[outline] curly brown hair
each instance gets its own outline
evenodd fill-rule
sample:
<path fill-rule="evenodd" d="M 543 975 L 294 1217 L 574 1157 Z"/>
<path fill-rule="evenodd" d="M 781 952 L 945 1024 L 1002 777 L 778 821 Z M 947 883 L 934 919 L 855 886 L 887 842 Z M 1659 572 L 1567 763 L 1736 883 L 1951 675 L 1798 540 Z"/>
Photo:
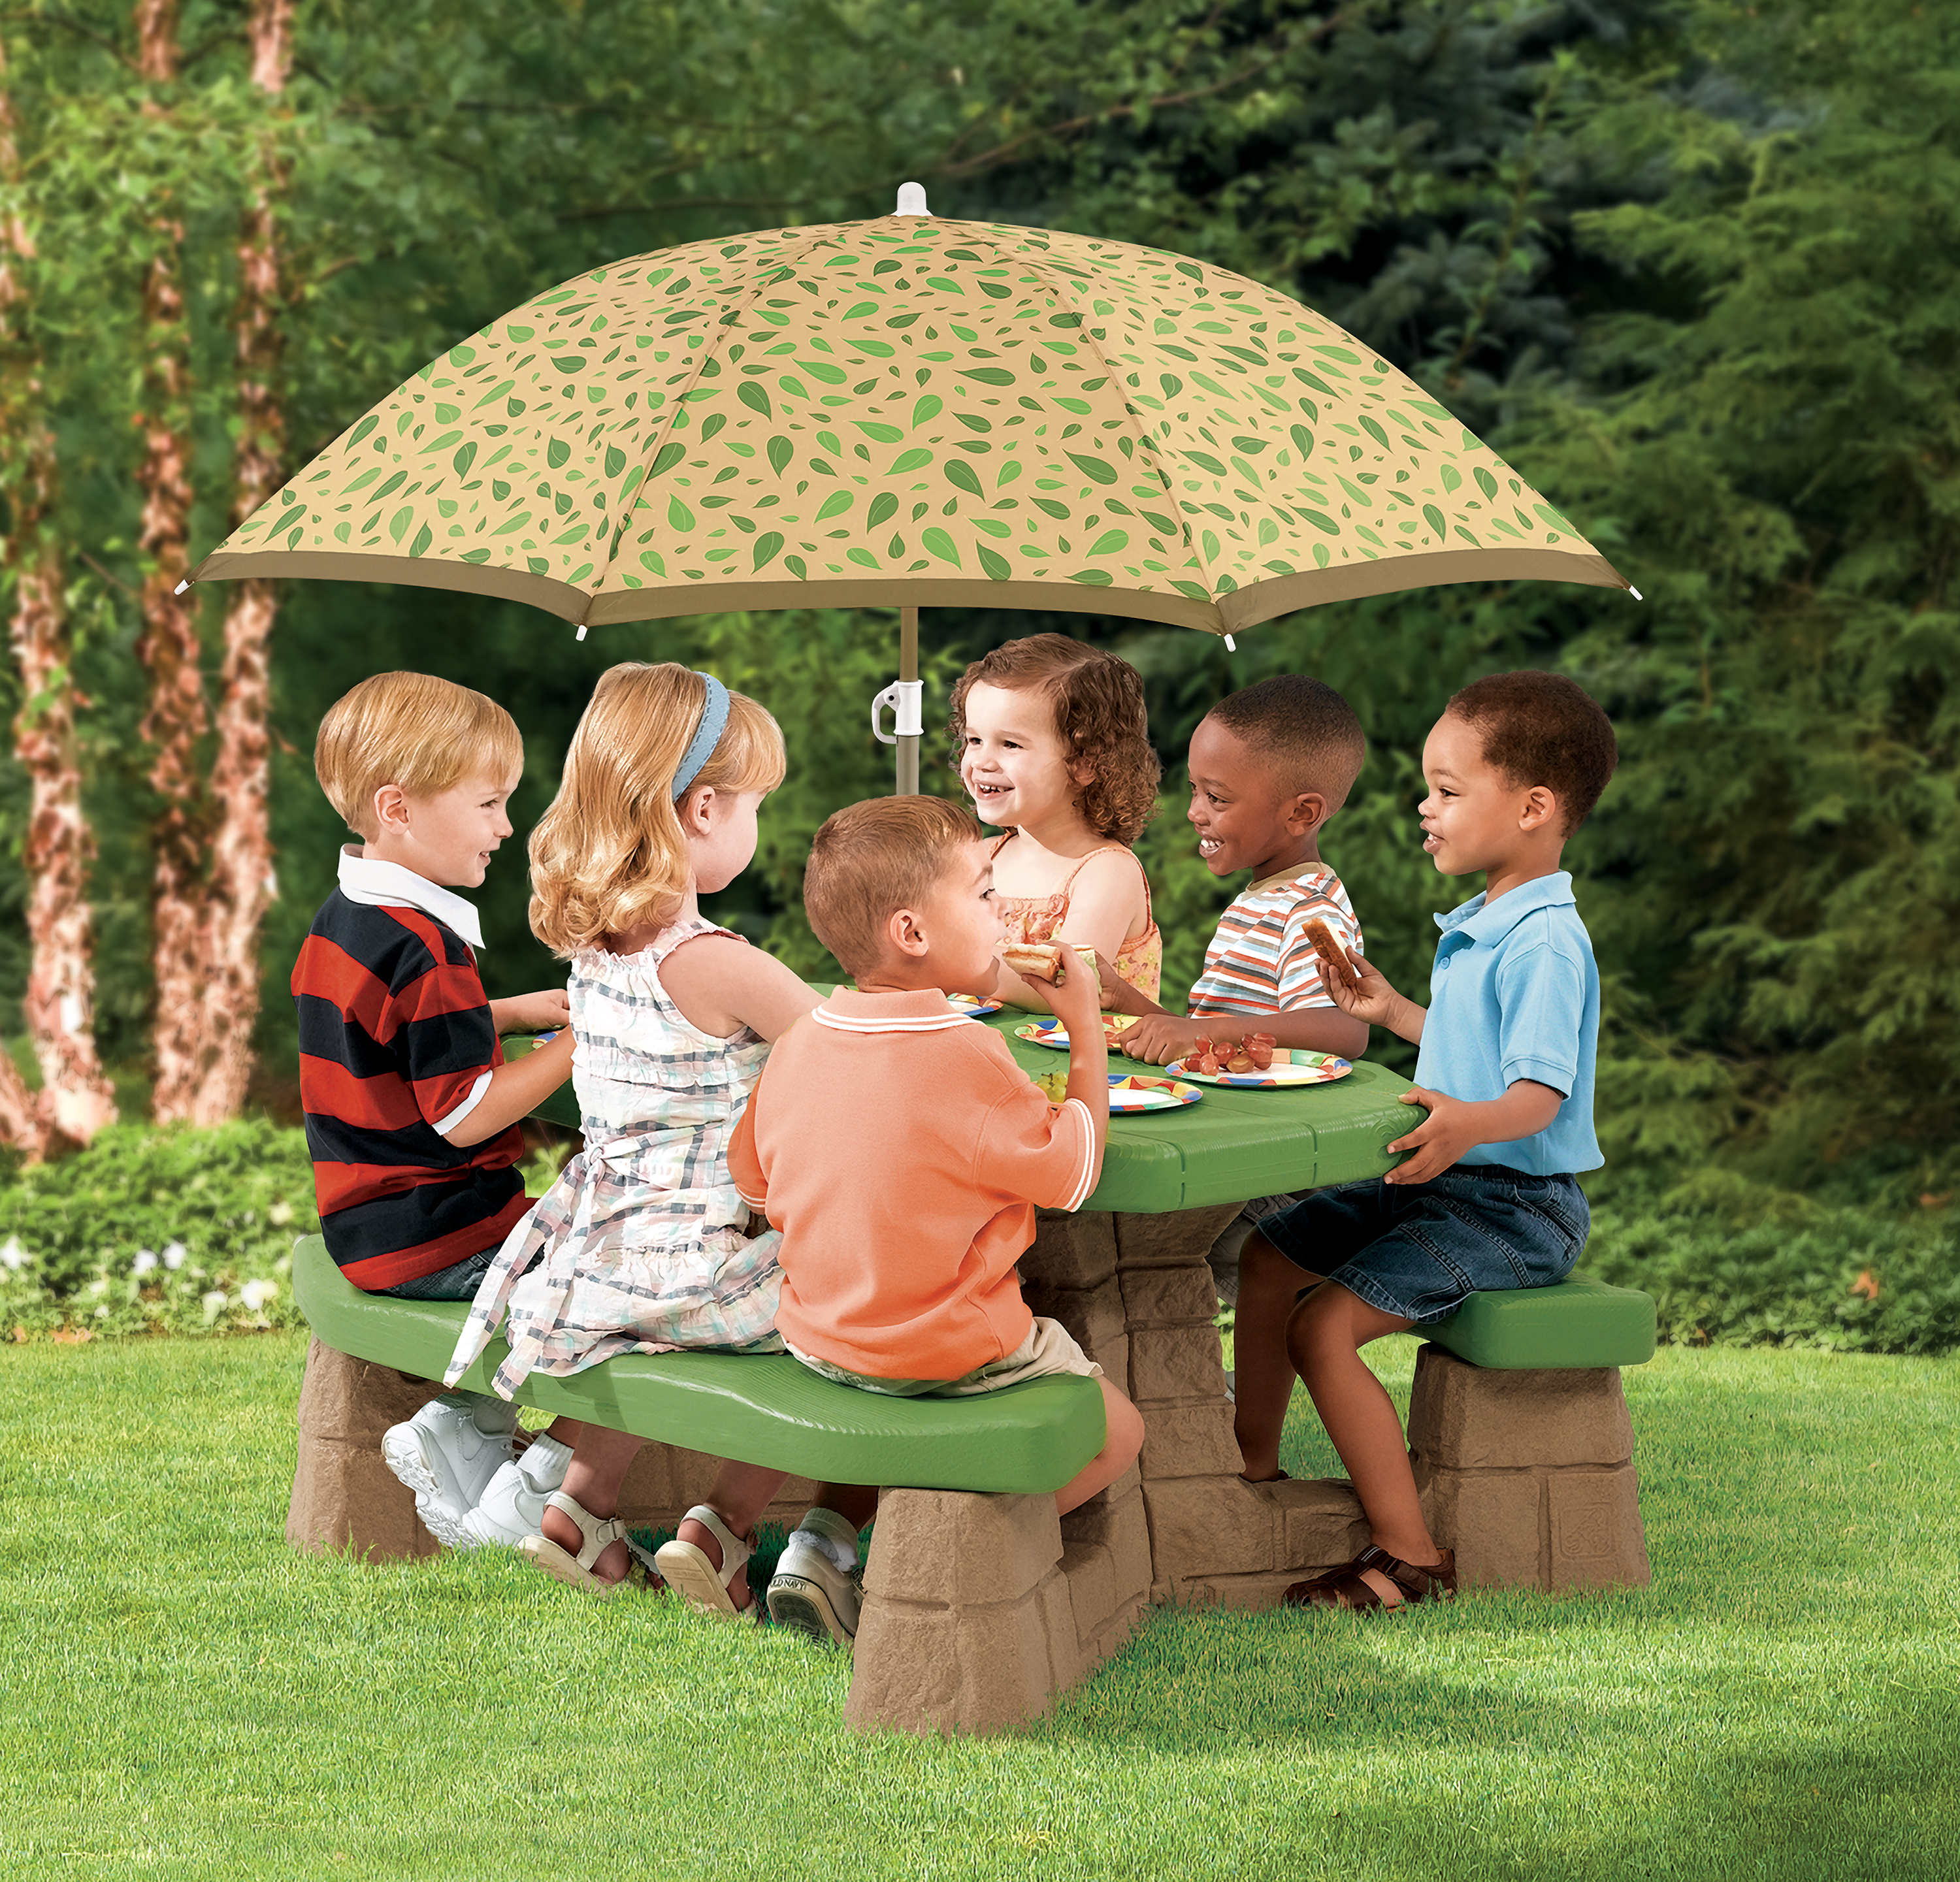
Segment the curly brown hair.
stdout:
<path fill-rule="evenodd" d="M 1077 801 L 1086 822 L 1105 839 L 1131 845 L 1157 812 L 1157 790 L 1162 767 L 1148 740 L 1147 713 L 1141 676 L 1133 666 L 1115 656 L 1060 634 L 1045 633 L 1007 642 L 970 665 L 953 688 L 947 732 L 954 745 L 956 768 L 967 734 L 963 704 L 972 685 L 980 682 L 1011 691 L 1040 691 L 1049 697 L 1071 764 L 1087 765 L 1093 773 Z"/>

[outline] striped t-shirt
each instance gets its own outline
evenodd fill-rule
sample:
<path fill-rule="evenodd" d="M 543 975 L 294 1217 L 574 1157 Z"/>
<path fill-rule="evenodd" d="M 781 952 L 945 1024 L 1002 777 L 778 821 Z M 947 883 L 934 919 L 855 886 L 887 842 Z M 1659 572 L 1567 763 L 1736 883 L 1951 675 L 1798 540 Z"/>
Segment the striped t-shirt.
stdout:
<path fill-rule="evenodd" d="M 1351 954 L 1363 952 L 1361 932 L 1344 887 L 1330 869 L 1319 866 L 1256 882 L 1233 900 L 1224 913 L 1208 950 L 1203 971 L 1191 990 L 1187 1012 L 1193 1018 L 1211 1015 L 1272 1014 L 1301 1008 L 1331 1008 L 1335 1003 L 1322 985 L 1318 956 L 1305 934 L 1306 922 L 1319 917 Z"/>
<path fill-rule="evenodd" d="M 323 904 L 301 950 L 290 983 L 298 1004 L 301 1096 L 323 1232 L 329 1251 L 349 1280 L 368 1292 L 392 1289 L 499 1245 L 529 1207 L 517 1165 L 523 1149 L 515 1124 L 475 1145 L 453 1147 L 446 1137 L 476 1108 L 502 1058 L 489 1006 L 469 944 L 431 906 L 477 934 L 475 912 L 466 902 L 403 869 L 349 853 L 343 852 L 340 886 Z"/>

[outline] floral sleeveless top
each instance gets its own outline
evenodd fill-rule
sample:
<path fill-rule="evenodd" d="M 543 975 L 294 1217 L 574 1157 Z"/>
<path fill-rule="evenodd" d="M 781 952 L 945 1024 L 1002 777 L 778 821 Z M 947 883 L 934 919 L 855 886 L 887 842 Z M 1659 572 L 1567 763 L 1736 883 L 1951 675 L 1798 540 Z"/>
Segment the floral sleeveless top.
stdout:
<path fill-rule="evenodd" d="M 1057 892 L 1042 897 L 996 896 L 1006 935 L 1010 942 L 1039 945 L 1052 941 L 1067 920 L 1074 879 L 1093 857 L 1113 851 L 1129 857 L 1144 876 L 1146 925 L 1141 934 L 1125 941 L 1112 962 L 1118 977 L 1154 1003 L 1160 997 L 1163 942 L 1151 911 L 1150 885 L 1141 863 L 1125 846 L 1112 844 L 1093 851 L 1080 860 Z M 1010 829 L 995 841 L 989 854 L 993 857 L 1019 831 Z"/>

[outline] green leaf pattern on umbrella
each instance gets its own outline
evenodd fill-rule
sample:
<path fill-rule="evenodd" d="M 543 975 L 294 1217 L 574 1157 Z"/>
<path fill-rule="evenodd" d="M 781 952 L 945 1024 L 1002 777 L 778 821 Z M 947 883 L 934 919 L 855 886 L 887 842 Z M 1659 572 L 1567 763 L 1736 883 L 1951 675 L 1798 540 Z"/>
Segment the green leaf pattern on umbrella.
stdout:
<path fill-rule="evenodd" d="M 1573 580 L 1618 580 L 1568 523 L 1419 388 L 1329 322 L 1258 283 L 1167 253 L 1038 229 L 899 217 L 695 243 L 621 262 L 544 293 L 422 370 L 244 523 L 206 564 L 277 548 L 304 561 L 295 573 L 428 580 L 320 558 L 434 558 L 506 575 L 558 584 L 558 611 L 606 620 L 740 604 L 758 581 L 853 588 L 896 602 L 921 583 L 1065 584 L 1206 604 L 1276 580 L 1449 552 L 1563 551 Z M 1363 577 L 1343 593 L 1412 586 L 1435 577 L 1403 568 Z M 1138 611 L 1115 598 L 1069 601 L 1058 591 L 1047 605 Z M 1317 598 L 1290 582 L 1286 606 Z"/>

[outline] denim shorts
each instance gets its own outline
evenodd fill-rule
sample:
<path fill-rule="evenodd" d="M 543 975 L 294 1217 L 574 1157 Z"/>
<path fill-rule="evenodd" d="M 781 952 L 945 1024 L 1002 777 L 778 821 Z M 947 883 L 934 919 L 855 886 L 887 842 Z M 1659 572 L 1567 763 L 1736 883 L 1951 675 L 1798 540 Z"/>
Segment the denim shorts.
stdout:
<path fill-rule="evenodd" d="M 444 1268 L 390 1288 L 374 1291 L 391 1297 L 428 1301 L 473 1300 L 483 1276 L 498 1255 L 502 1245 L 501 1242 Z"/>
<path fill-rule="evenodd" d="M 1571 1175 L 1536 1176 L 1498 1165 L 1458 1165 L 1421 1185 L 1395 1185 L 1371 1179 L 1322 1190 L 1258 1225 L 1265 1238 L 1296 1267 L 1337 1283 L 1383 1312 L 1418 1324 L 1443 1319 L 1472 1293 L 1548 1286 L 1564 1279 L 1583 1248 L 1589 1230 L 1589 1207 Z"/>

